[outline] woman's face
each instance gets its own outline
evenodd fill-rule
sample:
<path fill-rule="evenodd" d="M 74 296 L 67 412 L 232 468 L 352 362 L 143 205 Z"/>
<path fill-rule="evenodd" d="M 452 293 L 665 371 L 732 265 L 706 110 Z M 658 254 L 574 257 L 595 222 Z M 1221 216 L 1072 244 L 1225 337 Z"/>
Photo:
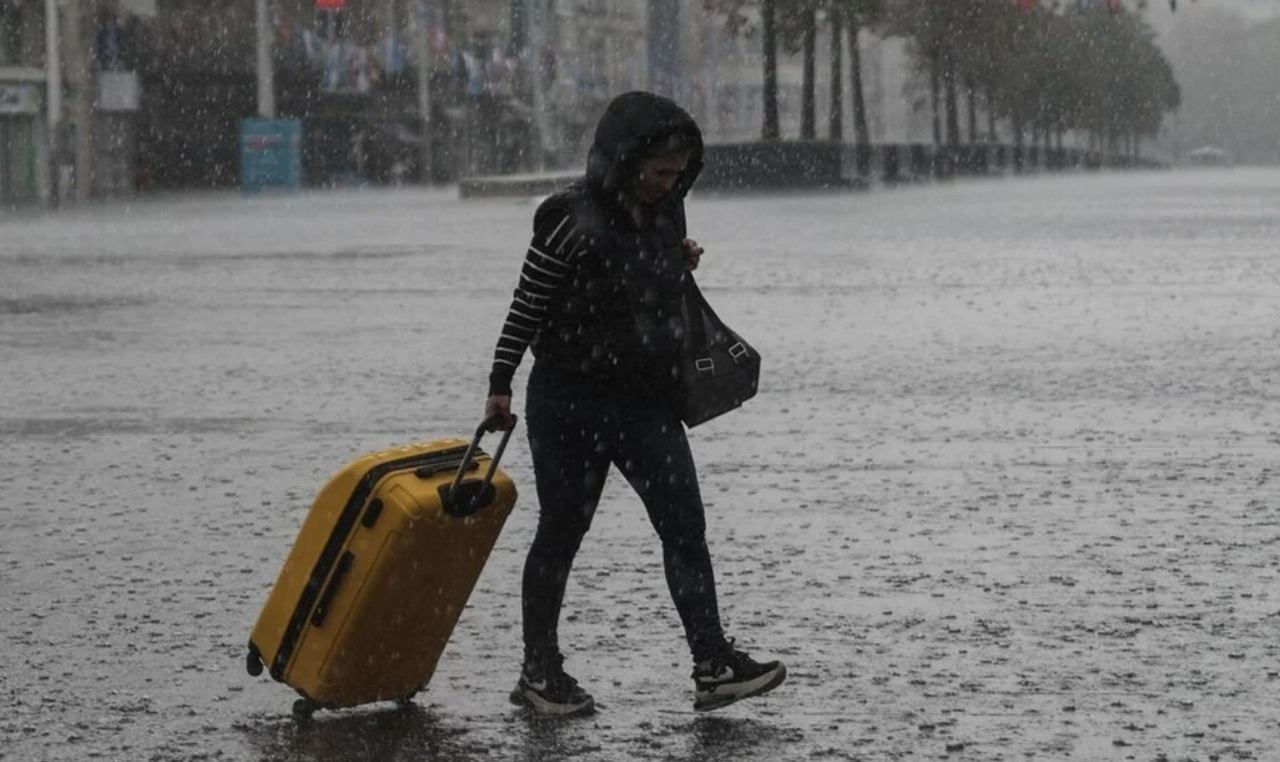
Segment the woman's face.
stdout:
<path fill-rule="evenodd" d="M 656 204 L 671 192 L 680 176 L 686 169 L 691 159 L 691 151 L 682 151 L 675 153 L 662 155 L 644 160 L 640 164 L 638 177 L 633 191 L 634 199 L 637 203 L 647 205 Z"/>

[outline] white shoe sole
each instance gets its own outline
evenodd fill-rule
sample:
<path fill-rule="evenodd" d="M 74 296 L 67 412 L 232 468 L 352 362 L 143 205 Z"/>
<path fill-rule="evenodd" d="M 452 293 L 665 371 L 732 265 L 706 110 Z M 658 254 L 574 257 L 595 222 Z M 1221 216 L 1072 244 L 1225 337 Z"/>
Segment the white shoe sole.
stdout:
<path fill-rule="evenodd" d="M 562 704 L 550 702 L 533 692 L 518 687 L 511 692 L 509 698 L 512 704 L 523 707 L 542 715 L 561 717 L 569 717 L 590 714 L 595 711 L 594 701 L 590 696 L 583 702 L 575 704 Z"/>
<path fill-rule="evenodd" d="M 723 686 L 719 686 L 714 691 L 697 691 L 695 696 L 694 711 L 709 711 L 724 707 L 744 699 L 761 695 L 770 691 L 782 684 L 786 677 L 785 665 L 780 664 L 778 668 L 753 680 L 742 683 Z"/>

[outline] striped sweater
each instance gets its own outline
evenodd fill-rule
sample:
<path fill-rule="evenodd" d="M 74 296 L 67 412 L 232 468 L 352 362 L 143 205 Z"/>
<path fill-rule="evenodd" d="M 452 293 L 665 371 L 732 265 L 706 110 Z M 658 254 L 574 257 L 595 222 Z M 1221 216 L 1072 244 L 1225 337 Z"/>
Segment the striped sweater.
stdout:
<path fill-rule="evenodd" d="M 561 295 L 565 283 L 577 262 L 587 248 L 586 238 L 579 230 L 567 210 L 555 209 L 538 220 L 538 227 L 529 246 L 503 329 L 497 344 L 490 379 L 490 395 L 510 395 L 512 379 L 527 350 L 546 322 L 549 305 Z"/>

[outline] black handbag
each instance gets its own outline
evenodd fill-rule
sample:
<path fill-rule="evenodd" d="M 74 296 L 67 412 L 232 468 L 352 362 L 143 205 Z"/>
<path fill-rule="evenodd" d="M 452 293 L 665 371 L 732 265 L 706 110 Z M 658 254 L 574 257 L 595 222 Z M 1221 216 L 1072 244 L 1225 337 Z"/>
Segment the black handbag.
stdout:
<path fill-rule="evenodd" d="M 681 360 L 680 377 L 681 385 L 680 414 L 685 424 L 691 428 L 739 407 L 757 393 L 760 368 L 760 355 L 749 344 L 719 319 L 700 291 L 691 275 L 687 275 L 683 302 L 683 315 L 686 327 Z"/>

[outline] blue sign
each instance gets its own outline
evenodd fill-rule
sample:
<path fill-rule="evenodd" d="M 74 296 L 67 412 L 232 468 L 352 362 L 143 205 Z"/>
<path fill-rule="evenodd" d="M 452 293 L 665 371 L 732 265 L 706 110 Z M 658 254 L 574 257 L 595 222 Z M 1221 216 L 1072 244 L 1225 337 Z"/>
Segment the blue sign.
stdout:
<path fill-rule="evenodd" d="M 242 192 L 249 194 L 270 190 L 296 191 L 301 187 L 302 173 L 302 125 L 300 120 L 252 118 L 241 119 L 240 130 L 240 163 Z"/>

